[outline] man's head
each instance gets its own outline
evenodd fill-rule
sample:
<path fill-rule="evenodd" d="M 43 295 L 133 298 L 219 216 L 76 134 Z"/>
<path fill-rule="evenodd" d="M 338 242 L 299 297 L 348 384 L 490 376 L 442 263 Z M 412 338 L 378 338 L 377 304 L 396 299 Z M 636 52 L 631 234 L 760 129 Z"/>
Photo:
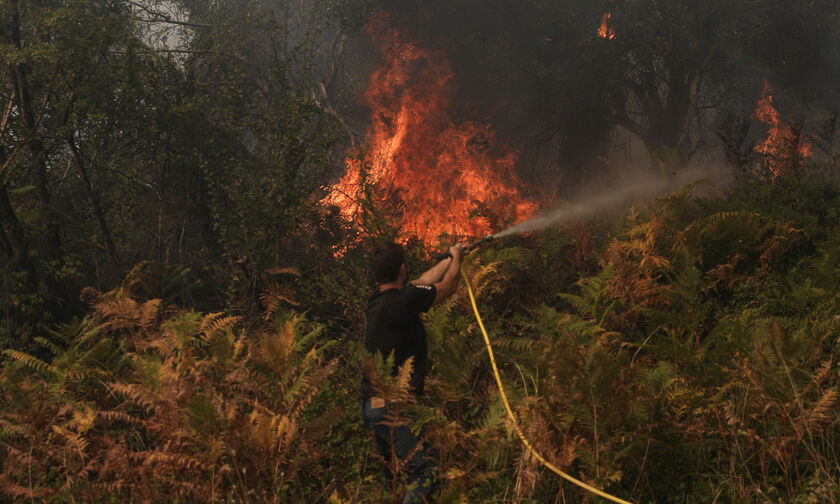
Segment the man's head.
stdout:
<path fill-rule="evenodd" d="M 376 281 L 379 285 L 395 282 L 401 279 L 401 275 L 405 275 L 405 254 L 403 248 L 398 244 L 391 242 L 377 244 L 372 250 L 370 256 L 370 264 Z"/>

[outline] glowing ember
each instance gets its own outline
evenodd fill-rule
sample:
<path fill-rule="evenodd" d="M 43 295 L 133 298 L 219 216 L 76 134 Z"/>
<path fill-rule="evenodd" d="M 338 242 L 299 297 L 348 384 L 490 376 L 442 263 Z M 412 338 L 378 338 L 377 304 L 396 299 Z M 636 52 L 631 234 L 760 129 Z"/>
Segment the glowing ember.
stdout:
<path fill-rule="evenodd" d="M 811 147 L 809 143 L 801 139 L 800 131 L 789 124 L 785 124 L 782 120 L 779 113 L 772 104 L 773 96 L 771 87 L 765 80 L 761 96 L 757 103 L 753 116 L 769 127 L 766 139 L 757 145 L 754 150 L 766 157 L 767 165 L 770 169 L 774 178 L 782 173 L 786 167 L 802 158 L 811 157 Z"/>
<path fill-rule="evenodd" d="M 383 51 L 384 63 L 370 78 L 363 100 L 371 108 L 371 123 L 367 135 L 368 148 L 361 159 L 348 158 L 346 175 L 330 191 L 323 203 L 337 205 L 343 217 L 351 221 L 358 221 L 365 182 L 373 189 L 370 198 L 395 219 L 404 239 L 413 236 L 433 246 L 440 235 L 447 234 L 459 237 L 478 237 L 497 230 L 505 223 L 525 219 L 534 211 L 534 204 L 522 198 L 516 188 L 518 182 L 513 172 L 516 155 L 511 149 L 497 144 L 494 132 L 485 124 L 473 121 L 456 122 L 449 116 L 453 101 L 453 72 L 442 53 L 419 47 L 394 27 L 386 14 L 374 15 L 366 29 L 373 41 Z"/>
<path fill-rule="evenodd" d="M 605 12 L 602 16 L 601 23 L 598 32 L 599 37 L 606 39 L 611 40 L 615 38 L 615 32 L 613 28 L 608 25 L 608 21 L 611 16 L 611 12 Z"/>

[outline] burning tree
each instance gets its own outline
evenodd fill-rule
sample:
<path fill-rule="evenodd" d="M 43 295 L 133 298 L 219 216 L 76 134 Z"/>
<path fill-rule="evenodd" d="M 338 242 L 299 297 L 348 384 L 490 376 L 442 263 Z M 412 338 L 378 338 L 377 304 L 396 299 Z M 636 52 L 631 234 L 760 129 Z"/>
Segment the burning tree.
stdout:
<path fill-rule="evenodd" d="M 797 167 L 803 159 L 811 156 L 811 144 L 801 138 L 801 127 L 795 124 L 785 123 L 777 110 L 773 105 L 773 89 L 765 79 L 760 99 L 757 102 L 753 117 L 757 119 L 768 126 L 767 137 L 755 147 L 754 151 L 761 154 L 764 158 L 773 178 L 781 174 L 789 167 Z"/>
<path fill-rule="evenodd" d="M 611 16 L 611 12 L 606 12 L 602 15 L 601 22 L 598 32 L 599 37 L 605 39 L 611 40 L 615 38 L 615 29 L 608 25 L 608 22 Z"/>
<path fill-rule="evenodd" d="M 495 133 L 485 122 L 454 119 L 453 71 L 442 51 L 422 48 L 396 26 L 389 15 L 378 14 L 367 24 L 366 31 L 383 56 L 382 66 L 371 75 L 363 100 L 371 112 L 366 151 L 346 161 L 347 172 L 332 188 L 322 203 L 336 205 L 345 219 L 358 223 L 367 184 L 373 187 L 372 203 L 382 208 L 395 220 L 403 238 L 412 236 L 432 245 L 441 234 L 462 237 L 476 237 L 498 229 L 502 223 L 527 218 L 536 206 L 521 195 L 516 187 L 520 184 L 513 170 L 518 155 L 513 149 L 498 142 Z"/>

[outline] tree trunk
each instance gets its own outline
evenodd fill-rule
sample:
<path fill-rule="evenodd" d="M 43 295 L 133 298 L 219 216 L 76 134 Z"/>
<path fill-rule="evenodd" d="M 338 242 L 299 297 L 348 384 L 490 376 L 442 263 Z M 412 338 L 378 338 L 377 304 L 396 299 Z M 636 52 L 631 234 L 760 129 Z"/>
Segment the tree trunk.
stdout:
<path fill-rule="evenodd" d="M 105 219 L 100 200 L 99 194 L 94 191 L 86 168 L 84 160 L 75 142 L 72 132 L 67 139 L 68 144 L 74 156 L 78 168 L 84 184 L 87 195 L 90 200 L 93 211 L 106 246 L 111 259 L 120 273 L 123 271 L 122 264 L 109 227 Z"/>
<path fill-rule="evenodd" d="M 28 273 L 30 278 L 33 283 L 37 281 L 38 275 L 30 260 L 29 245 L 23 230 L 11 204 L 5 184 L 0 184 L 0 222 L 6 242 L 10 252 L 10 259 L 12 263 Z"/>
<path fill-rule="evenodd" d="M 219 242 L 213 222 L 213 217 L 208 196 L 209 184 L 205 172 L 204 174 L 200 167 L 197 171 L 198 184 L 196 190 L 195 201 L 197 216 L 200 223 L 201 236 L 213 260 L 219 260 L 222 255 L 222 248 Z"/>
<path fill-rule="evenodd" d="M 48 186 L 48 179 L 46 161 L 46 150 L 41 138 L 37 135 L 38 121 L 34 109 L 31 92 L 27 82 L 28 70 L 25 64 L 18 64 L 12 69 L 11 78 L 14 85 L 19 109 L 27 145 L 31 156 L 31 168 L 39 201 L 47 221 L 47 250 L 50 258 L 54 260 L 59 264 L 63 264 L 63 255 L 61 239 L 61 227 L 58 213 L 54 209 Z M 20 31 L 20 17 L 17 1 L 13 1 L 14 11 L 12 26 L 12 40 L 18 50 L 22 50 L 23 46 Z"/>
<path fill-rule="evenodd" d="M 2 250 L 5 256 L 10 260 L 13 256 L 13 250 L 7 236 L 4 228 L 2 224 L 0 224 L 0 246 L 2 246 Z"/>

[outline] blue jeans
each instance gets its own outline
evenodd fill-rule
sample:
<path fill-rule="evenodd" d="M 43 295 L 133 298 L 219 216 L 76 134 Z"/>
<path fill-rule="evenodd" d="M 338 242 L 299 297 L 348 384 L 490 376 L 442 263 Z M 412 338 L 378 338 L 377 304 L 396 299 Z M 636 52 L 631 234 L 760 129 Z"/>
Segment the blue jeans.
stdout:
<path fill-rule="evenodd" d="M 390 482 L 395 475 L 391 471 L 392 454 L 396 455 L 403 462 L 410 479 L 410 484 L 403 500 L 403 504 L 418 504 L 434 502 L 432 496 L 439 490 L 438 472 L 436 464 L 430 454 L 430 450 L 410 429 L 408 425 L 393 426 L 383 425 L 387 418 L 388 407 L 371 408 L 370 398 L 362 401 L 362 417 L 367 428 L 373 433 L 379 453 L 385 462 L 385 474 L 386 482 Z"/>

